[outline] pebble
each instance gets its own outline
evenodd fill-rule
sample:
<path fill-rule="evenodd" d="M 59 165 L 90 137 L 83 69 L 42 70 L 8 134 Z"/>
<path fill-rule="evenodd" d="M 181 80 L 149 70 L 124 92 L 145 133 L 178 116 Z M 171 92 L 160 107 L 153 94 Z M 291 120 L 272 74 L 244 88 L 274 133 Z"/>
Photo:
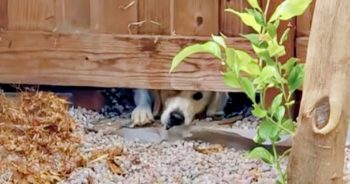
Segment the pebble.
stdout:
<path fill-rule="evenodd" d="M 246 152 L 232 148 L 225 148 L 222 152 L 206 155 L 197 152 L 193 148 L 197 146 L 205 147 L 211 144 L 198 141 L 187 141 L 163 142 L 155 144 L 126 140 L 119 136 L 115 135 L 104 135 L 100 133 L 89 133 L 84 135 L 84 141 L 82 147 L 85 151 L 116 146 L 123 146 L 127 153 L 119 159 L 122 167 L 126 172 L 125 176 L 112 175 L 108 170 L 104 162 L 95 163 L 94 169 L 83 169 L 75 171 L 67 180 L 61 183 L 68 184 L 72 181 L 84 181 L 88 175 L 93 178 L 96 183 L 233 183 L 251 183 L 266 184 L 276 182 L 277 175 L 271 167 L 258 160 L 252 160 L 246 157 Z M 104 117 L 91 111 L 83 111 L 75 109 L 70 109 L 75 113 L 86 113 L 79 116 L 75 115 L 74 117 L 82 117 L 95 119 Z M 244 123 L 248 123 L 247 128 L 254 126 L 259 122 L 255 117 L 246 117 L 240 123 L 242 127 Z M 345 173 L 350 173 L 350 149 L 347 150 Z M 87 126 L 92 119 L 88 119 L 85 123 L 80 120 L 77 121 Z M 350 177 L 349 174 L 344 177 L 345 182 L 350 182 Z M 253 170 L 258 170 L 259 174 L 254 174 Z"/>
<path fill-rule="evenodd" d="M 192 149 L 197 146 L 209 146 L 209 143 L 197 141 L 187 141 L 163 142 L 155 144 L 126 140 L 119 136 L 115 135 L 104 135 L 101 133 L 84 133 L 83 141 L 81 147 L 82 152 L 89 156 L 93 150 L 110 148 L 116 146 L 122 146 L 125 150 L 125 154 L 119 160 L 121 166 L 126 174 L 122 176 L 112 174 L 103 160 L 95 163 L 91 166 L 77 169 L 64 181 L 59 184 L 75 184 L 88 183 L 92 181 L 97 184 L 102 183 L 110 184 L 115 183 L 178 183 L 238 183 L 247 184 L 251 183 L 266 184 L 275 183 L 277 175 L 271 167 L 258 160 L 251 160 L 246 157 L 246 152 L 232 148 L 226 148 L 222 151 L 214 154 L 205 155 Z M 78 122 L 78 129 L 91 126 L 91 122 L 101 119 L 105 117 L 99 113 L 77 107 L 79 108 L 72 108 L 68 111 Z M 236 121 L 236 126 L 249 128 L 257 125 L 258 121 L 255 117 L 248 117 L 240 121 Z M 350 149 L 346 149 L 345 168 L 345 174 L 344 179 L 345 183 L 350 183 Z M 0 183 L 6 183 L 6 179 L 10 177 L 11 173 L 6 172 L 0 174 Z M 254 169 L 258 170 L 260 174 L 254 174 Z"/>

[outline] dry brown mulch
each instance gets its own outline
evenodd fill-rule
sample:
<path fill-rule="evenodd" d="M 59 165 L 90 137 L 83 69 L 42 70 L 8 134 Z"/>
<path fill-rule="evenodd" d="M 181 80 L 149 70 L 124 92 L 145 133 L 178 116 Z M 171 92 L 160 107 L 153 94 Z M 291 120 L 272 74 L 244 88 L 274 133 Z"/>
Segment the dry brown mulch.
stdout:
<path fill-rule="evenodd" d="M 4 94 L 0 94 L 0 173 L 6 170 L 10 170 L 13 174 L 11 183 L 54 183 L 65 178 L 76 168 L 86 164 L 86 160 L 79 151 L 80 137 L 75 134 L 76 124 L 74 120 L 68 113 L 68 102 L 52 93 L 38 92 L 34 93 L 24 92 L 14 98 L 7 98 Z"/>

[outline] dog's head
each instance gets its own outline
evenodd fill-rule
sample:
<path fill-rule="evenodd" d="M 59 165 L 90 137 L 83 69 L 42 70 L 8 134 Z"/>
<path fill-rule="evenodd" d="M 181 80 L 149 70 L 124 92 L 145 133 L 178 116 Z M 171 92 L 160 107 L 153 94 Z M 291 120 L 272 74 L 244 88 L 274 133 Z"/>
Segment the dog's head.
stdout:
<path fill-rule="evenodd" d="M 160 95 L 163 106 L 163 112 L 161 115 L 161 121 L 164 126 L 168 129 L 174 126 L 183 125 L 189 125 L 194 119 L 196 115 L 203 112 L 210 106 L 217 106 L 213 92 L 191 91 L 160 91 Z"/>

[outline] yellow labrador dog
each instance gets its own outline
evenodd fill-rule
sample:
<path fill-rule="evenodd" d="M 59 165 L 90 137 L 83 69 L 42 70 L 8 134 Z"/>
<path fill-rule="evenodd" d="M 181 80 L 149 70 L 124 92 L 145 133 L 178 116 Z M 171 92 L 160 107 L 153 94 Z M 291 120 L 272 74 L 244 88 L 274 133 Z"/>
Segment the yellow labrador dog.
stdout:
<path fill-rule="evenodd" d="M 228 98 L 228 94 L 224 92 L 183 91 L 167 90 L 156 90 L 136 89 L 134 92 L 134 98 L 136 106 L 131 115 L 132 122 L 132 126 L 140 126 L 154 122 L 154 116 L 159 115 L 162 124 L 168 129 L 174 126 L 185 125 L 189 125 L 194 119 L 198 115 L 205 112 L 207 117 L 221 116 L 225 113 L 223 111 Z"/>

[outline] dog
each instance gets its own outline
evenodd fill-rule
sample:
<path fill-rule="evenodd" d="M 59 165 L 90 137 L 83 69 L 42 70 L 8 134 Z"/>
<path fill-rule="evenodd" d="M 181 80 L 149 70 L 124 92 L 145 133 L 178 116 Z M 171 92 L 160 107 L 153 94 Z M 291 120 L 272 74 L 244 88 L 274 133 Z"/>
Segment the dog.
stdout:
<path fill-rule="evenodd" d="M 160 123 L 168 130 L 175 126 L 186 125 L 190 125 L 197 116 L 204 113 L 208 117 L 222 117 L 224 114 L 224 108 L 228 99 L 228 93 L 224 92 L 195 91 L 165 90 L 134 89 L 134 99 L 136 107 L 131 114 L 131 119 L 132 127 L 146 125 L 154 122 L 156 116 L 160 116 Z"/>

